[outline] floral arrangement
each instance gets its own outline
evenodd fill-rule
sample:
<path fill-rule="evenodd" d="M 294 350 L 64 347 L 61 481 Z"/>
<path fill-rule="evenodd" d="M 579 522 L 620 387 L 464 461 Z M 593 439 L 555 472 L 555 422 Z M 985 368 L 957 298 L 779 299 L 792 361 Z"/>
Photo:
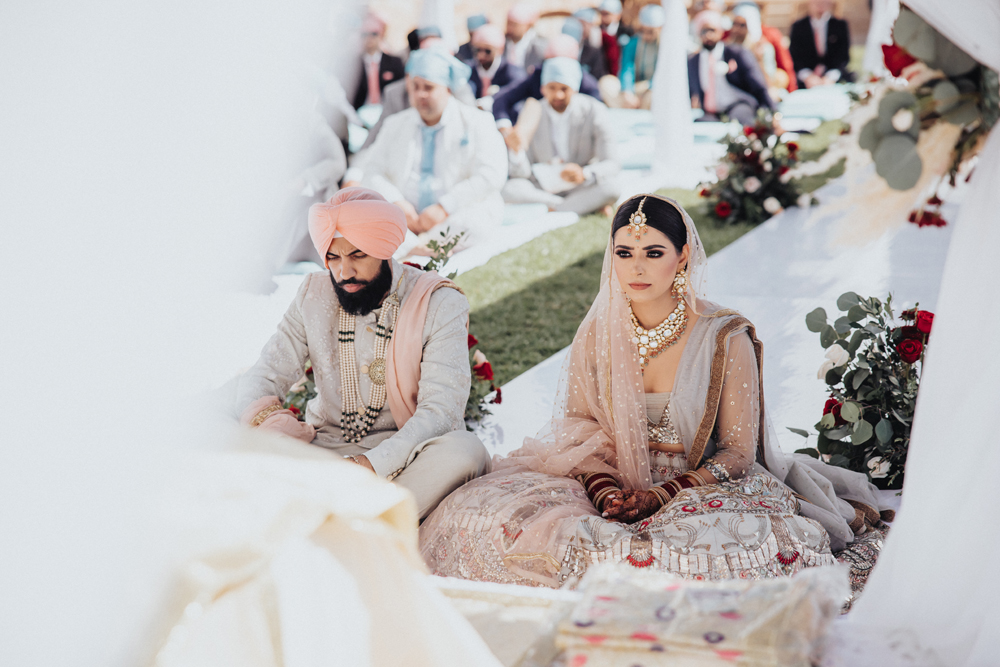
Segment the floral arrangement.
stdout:
<path fill-rule="evenodd" d="M 698 193 L 707 200 L 708 215 L 725 224 L 745 223 L 758 224 L 791 205 L 809 206 L 813 201 L 810 195 L 801 193 L 796 183 L 792 181 L 791 169 L 798 163 L 798 144 L 793 141 L 782 142 L 775 132 L 772 121 L 760 113 L 754 125 L 745 127 L 742 133 L 736 136 L 728 135 L 720 142 L 726 144 L 726 154 L 716 168 L 717 182 L 713 184 L 702 184 Z"/>
<path fill-rule="evenodd" d="M 836 305 L 845 314 L 829 325 L 825 310 L 819 307 L 806 316 L 807 329 L 819 334 L 826 356 L 817 376 L 826 382 L 831 392 L 823 408 L 821 420 L 814 426 L 818 431 L 816 447 L 796 450 L 835 465 L 866 474 L 880 488 L 901 489 L 922 364 L 934 317 L 933 313 L 915 308 L 901 313 L 902 326 L 894 326 L 891 294 L 883 302 L 874 297 L 862 298 L 851 291 L 840 296 Z M 811 435 L 806 430 L 789 428 L 794 432 L 805 437 Z"/>
<path fill-rule="evenodd" d="M 871 152 L 878 173 L 892 189 L 908 190 L 917 184 L 925 167 L 916 146 L 920 133 L 943 121 L 961 127 L 954 146 L 951 163 L 941 182 L 946 178 L 954 185 L 958 173 L 980 149 L 988 133 L 1000 115 L 1000 88 L 997 73 L 983 66 L 904 5 L 893 28 L 894 44 L 882 46 L 885 66 L 897 83 L 905 83 L 906 89 L 889 92 L 880 101 L 877 116 L 863 127 L 859 137 L 859 146 Z M 941 226 L 946 224 L 940 215 L 940 202 L 936 193 L 922 206 L 910 214 L 910 221 L 921 226 Z"/>
<path fill-rule="evenodd" d="M 474 349 L 480 343 L 473 335 L 468 334 L 468 345 L 472 375 L 472 385 L 465 411 L 465 418 L 468 425 L 479 422 L 490 413 L 486 404 L 500 404 L 502 400 L 501 389 L 493 384 L 494 375 L 491 364 L 480 350 Z M 307 360 L 303 377 L 291 387 L 284 400 L 283 407 L 290 410 L 303 420 L 307 403 L 317 396 L 311 360 Z M 447 228 L 441 235 L 442 241 L 430 240 L 426 246 L 434 253 L 424 266 L 410 262 L 404 264 L 427 271 L 436 270 L 443 266 L 465 232 L 450 237 Z M 447 277 L 452 280 L 456 274 L 452 273 Z"/>

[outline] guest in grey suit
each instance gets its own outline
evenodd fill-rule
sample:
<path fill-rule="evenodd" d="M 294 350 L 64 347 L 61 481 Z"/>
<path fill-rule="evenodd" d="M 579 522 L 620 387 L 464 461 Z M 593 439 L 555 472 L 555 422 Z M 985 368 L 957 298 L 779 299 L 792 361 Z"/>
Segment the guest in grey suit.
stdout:
<path fill-rule="evenodd" d="M 509 151 L 509 180 L 501 193 L 507 203 L 545 203 L 551 210 L 575 212 L 582 215 L 593 212 L 615 202 L 620 193 L 617 177 L 621 167 L 615 153 L 615 143 L 608 109 L 603 103 L 589 96 L 577 94 L 582 77 L 580 62 L 570 58 L 558 57 L 545 60 L 542 70 L 543 101 L 528 100 L 520 116 L 531 115 L 537 117 L 537 125 L 531 137 L 527 139 L 527 149 L 516 152 Z M 556 173 L 564 182 L 553 188 L 553 177 Z M 529 110 L 529 102 L 538 107 L 536 113 Z M 545 169 L 550 171 L 549 178 L 539 176 Z"/>

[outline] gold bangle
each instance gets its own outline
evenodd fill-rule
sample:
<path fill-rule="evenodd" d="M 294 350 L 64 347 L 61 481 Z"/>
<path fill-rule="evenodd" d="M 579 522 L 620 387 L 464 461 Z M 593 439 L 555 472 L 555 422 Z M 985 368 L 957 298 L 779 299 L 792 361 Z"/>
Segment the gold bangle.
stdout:
<path fill-rule="evenodd" d="M 689 473 L 696 477 L 700 481 L 700 485 L 706 485 L 704 486 L 710 485 L 701 475 L 697 470 L 689 471 Z"/>
<path fill-rule="evenodd" d="M 661 507 L 667 504 L 670 500 L 669 494 L 667 492 L 663 487 L 659 486 L 654 486 L 649 489 L 657 498 L 660 502 Z"/>
<path fill-rule="evenodd" d="M 258 412 L 250 422 L 250 427 L 257 427 L 263 423 L 270 415 L 283 409 L 280 404 L 269 406 Z"/>

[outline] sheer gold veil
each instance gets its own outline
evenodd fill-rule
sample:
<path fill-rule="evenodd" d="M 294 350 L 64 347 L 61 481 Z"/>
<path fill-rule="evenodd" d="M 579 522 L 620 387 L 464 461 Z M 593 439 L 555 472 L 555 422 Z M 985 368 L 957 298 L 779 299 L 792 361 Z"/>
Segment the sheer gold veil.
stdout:
<path fill-rule="evenodd" d="M 642 375 L 632 332 L 628 305 L 614 270 L 612 240 L 610 233 L 602 270 L 600 290 L 576 335 L 562 372 L 551 422 L 534 438 L 527 438 L 521 448 L 494 462 L 494 471 L 508 471 L 514 468 L 527 469 L 563 476 L 591 472 L 609 472 L 618 477 L 624 488 L 645 489 L 652 485 L 650 469 Z M 637 195 L 626 202 L 645 197 L 660 199 L 675 207 L 681 214 L 687 231 L 689 287 L 684 299 L 693 312 L 701 313 L 701 293 L 707 262 L 705 250 L 691 218 L 676 201 L 655 194 Z"/>

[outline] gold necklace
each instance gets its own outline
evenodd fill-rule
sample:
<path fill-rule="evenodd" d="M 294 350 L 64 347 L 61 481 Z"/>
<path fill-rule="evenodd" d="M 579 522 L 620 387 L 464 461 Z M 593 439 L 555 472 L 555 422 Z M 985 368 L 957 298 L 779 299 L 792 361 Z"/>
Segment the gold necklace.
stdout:
<path fill-rule="evenodd" d="M 640 360 L 640 368 L 645 369 L 651 359 L 656 357 L 664 350 L 676 343 L 685 331 L 688 323 L 688 316 L 686 312 L 686 305 L 683 299 L 679 299 L 677 305 L 664 321 L 652 329 L 646 330 L 639 324 L 630 303 L 629 306 L 631 321 L 634 333 L 632 341 L 637 347 Z"/>

